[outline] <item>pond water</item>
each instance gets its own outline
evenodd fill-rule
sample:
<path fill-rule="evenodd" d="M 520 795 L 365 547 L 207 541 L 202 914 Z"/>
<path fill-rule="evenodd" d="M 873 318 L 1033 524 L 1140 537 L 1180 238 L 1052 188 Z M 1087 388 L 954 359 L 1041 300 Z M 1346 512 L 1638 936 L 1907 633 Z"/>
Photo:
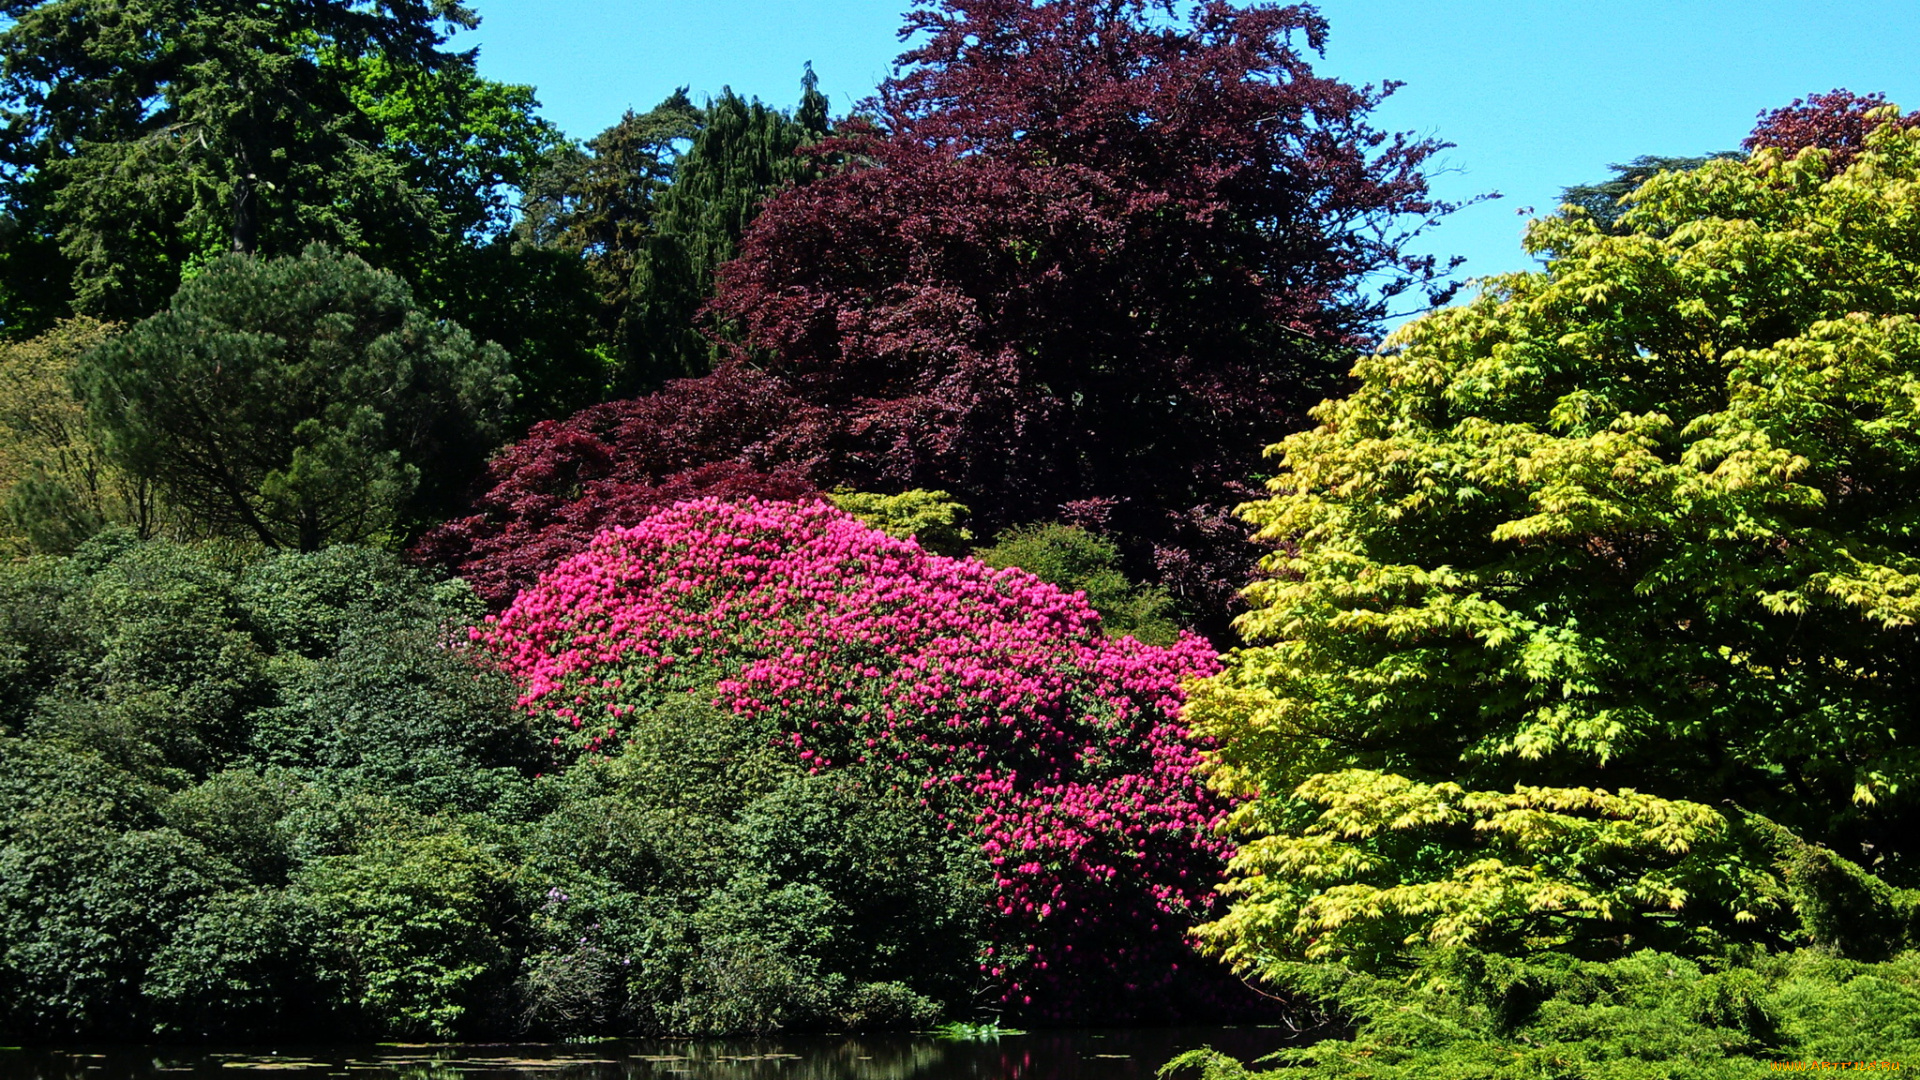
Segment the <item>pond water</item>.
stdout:
<path fill-rule="evenodd" d="M 952 1041 L 913 1035 L 785 1037 L 763 1039 L 611 1042 L 588 1044 L 402 1044 L 258 1047 L 226 1050 L 195 1047 L 103 1047 L 61 1050 L 0 1048 L 0 1080 L 282 1080 L 336 1078 L 363 1080 L 780 1080 L 1149 1080 L 1163 1063 L 1182 1051 L 1209 1045 L 1245 1060 L 1267 1054 L 1289 1042 L 1287 1029 L 1260 1027 L 1050 1031 L 971 1041 Z"/>

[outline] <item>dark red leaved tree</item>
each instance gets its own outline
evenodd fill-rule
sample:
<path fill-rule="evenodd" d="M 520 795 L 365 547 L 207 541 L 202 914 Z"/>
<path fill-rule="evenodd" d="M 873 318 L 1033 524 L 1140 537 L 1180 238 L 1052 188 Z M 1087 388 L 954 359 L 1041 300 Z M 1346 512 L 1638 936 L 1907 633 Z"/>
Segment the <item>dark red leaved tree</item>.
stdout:
<path fill-rule="evenodd" d="M 813 149 L 838 170 L 770 200 L 721 274 L 713 319 L 744 334 L 740 355 L 704 389 L 680 383 L 664 403 L 604 407 L 508 451 L 479 515 L 442 530 L 426 549 L 491 582 L 499 559 L 523 568 L 552 554 L 528 542 L 579 544 L 587 524 L 632 517 L 631 508 L 566 507 L 570 500 L 628 498 L 627 489 L 578 483 L 562 463 L 579 459 L 652 493 L 672 472 L 715 461 L 782 464 L 814 484 L 877 490 L 945 488 L 969 504 L 983 529 L 1062 517 L 1120 539 L 1137 572 L 1166 583 L 1216 632 L 1258 554 L 1230 509 L 1253 495 L 1262 449 L 1300 424 L 1305 409 L 1337 389 L 1355 350 L 1371 339 L 1389 297 L 1413 289 L 1444 296 L 1449 267 L 1405 252 L 1406 239 L 1453 207 L 1430 198 L 1422 169 L 1443 144 L 1375 131 L 1365 117 L 1391 88 L 1357 88 L 1312 71 L 1327 25 L 1311 7 L 1201 3 L 1184 14 L 1137 0 L 922 0 L 902 34 L 917 42 L 859 119 Z M 728 409 L 727 439 L 697 438 L 679 458 L 661 459 L 657 426 L 691 407 Z M 728 393 L 753 394 L 755 402 L 723 405 Z"/>
<path fill-rule="evenodd" d="M 940 487 L 958 493 L 986 527 L 1063 516 L 1065 506 L 1094 507 L 1137 560 L 1201 609 L 1218 612 L 1247 575 L 1253 553 L 1238 527 L 1218 528 L 1259 467 L 1261 449 L 1301 423 L 1304 409 L 1336 389 L 1357 348 L 1372 338 L 1388 297 L 1414 286 L 1442 296 L 1447 268 L 1404 252 L 1407 237 L 1452 208 L 1431 198 L 1421 168 L 1443 144 L 1376 132 L 1364 118 L 1391 88 L 1357 88 L 1311 70 L 1327 26 L 1312 7 L 1202 3 L 1185 15 L 1137 0 L 931 0 L 910 14 L 903 35 L 920 40 L 857 122 L 815 149 L 853 163 L 836 174 L 773 198 L 744 239 L 741 256 L 722 269 L 714 314 L 743 328 L 748 345 L 798 397 L 838 417 L 850 436 L 832 465 L 837 481 L 870 488 Z"/>
<path fill-rule="evenodd" d="M 817 412 L 787 396 L 775 381 L 738 365 L 728 365 L 703 378 L 676 381 L 654 394 L 636 400 L 592 406 L 564 420 L 537 423 L 523 439 L 500 452 L 489 465 L 490 489 L 474 504 L 474 513 L 432 529 L 412 548 L 415 558 L 452 566 L 490 603 L 503 605 L 546 570 L 581 550 L 600 530 L 635 525 L 655 509 L 702 497 L 792 499 L 815 493 L 803 444 L 819 442 Z"/>
<path fill-rule="evenodd" d="M 1841 168 L 1865 146 L 1867 136 L 1878 124 L 1867 115 L 1890 104 L 1883 93 L 1855 94 L 1844 89 L 1836 89 L 1824 94 L 1814 94 L 1778 109 L 1763 111 L 1755 128 L 1741 145 L 1747 152 L 1769 148 L 1782 149 L 1790 154 L 1803 148 L 1818 147 L 1833 151 L 1832 164 L 1835 169 Z M 1911 114 L 1892 121 L 1900 127 L 1910 127 L 1920 124 L 1920 114 Z"/>

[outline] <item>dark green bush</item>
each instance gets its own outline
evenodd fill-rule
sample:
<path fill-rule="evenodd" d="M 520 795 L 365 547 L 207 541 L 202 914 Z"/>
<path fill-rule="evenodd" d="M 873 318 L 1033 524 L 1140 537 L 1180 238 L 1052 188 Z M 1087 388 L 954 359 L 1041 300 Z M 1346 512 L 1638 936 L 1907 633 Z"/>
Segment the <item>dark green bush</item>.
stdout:
<path fill-rule="evenodd" d="M 315 961 L 323 930 L 322 914 L 311 904 L 278 888 L 247 888 L 214 895 L 178 924 L 150 961 L 141 990 L 154 1034 L 202 1039 L 311 1034 L 318 1022 L 333 1022 L 349 1029 L 352 1018 L 341 1007 L 342 987 L 328 984 Z"/>
<path fill-rule="evenodd" d="M 639 1032 L 718 1033 L 923 1026 L 970 991 L 986 895 L 984 867 L 972 846 L 944 834 L 917 800 L 835 776 L 809 776 L 754 723 L 719 711 L 694 694 L 625 721 L 634 740 L 614 757 L 588 760 L 546 783 L 553 806 L 531 832 L 527 877 L 539 891 L 534 925 L 542 947 L 526 960 L 520 984 L 526 1018 L 539 1030 L 568 1036 L 615 1016 L 612 1028 Z"/>
<path fill-rule="evenodd" d="M 198 842 L 160 824 L 156 790 L 92 754 L 44 743 L 9 741 L 0 745 L 0 1030 L 26 1036 L 139 1035 L 144 1006 L 138 995 L 149 959 L 203 900 L 240 883 L 237 871 Z"/>
<path fill-rule="evenodd" d="M 433 582 L 378 552 L 339 548 L 304 555 L 157 541 L 109 530 L 79 546 L 74 555 L 0 567 L 0 1033 L 12 1037 L 261 1037 L 328 1015 L 347 1032 L 443 1035 L 507 1015 L 512 926 L 525 924 L 506 885 L 506 864 L 451 819 L 463 810 L 523 808 L 540 756 L 505 681 L 446 646 L 475 612 L 469 591 Z"/>

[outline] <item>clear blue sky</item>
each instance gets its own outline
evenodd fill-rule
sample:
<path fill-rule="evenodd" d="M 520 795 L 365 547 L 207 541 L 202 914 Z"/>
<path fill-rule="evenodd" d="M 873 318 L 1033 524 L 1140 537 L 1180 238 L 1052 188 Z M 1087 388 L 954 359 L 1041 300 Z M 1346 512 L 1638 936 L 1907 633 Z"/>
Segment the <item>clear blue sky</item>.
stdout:
<path fill-rule="evenodd" d="M 1606 177 L 1605 164 L 1647 154 L 1683 155 L 1736 147 L 1758 111 L 1834 87 L 1883 92 L 1909 109 L 1920 109 L 1920 3 L 1915 0 L 1587 0 L 1324 0 L 1333 35 L 1322 70 L 1356 82 L 1400 81 L 1407 84 L 1376 113 L 1381 126 L 1430 134 L 1454 143 L 1435 189 L 1452 199 L 1497 190 L 1506 198 L 1462 211 L 1431 236 L 1427 250 L 1468 256 L 1465 272 L 1484 275 L 1527 266 L 1518 244 L 1524 206 L 1549 211 L 1563 186 Z M 643 110 L 684 84 L 698 101 L 726 86 L 783 105 L 797 99 L 801 64 L 811 59 L 836 112 L 871 92 L 901 48 L 895 34 L 907 0 L 830 0 L 780 4 L 765 0 L 474 0 L 485 24 L 458 44 L 481 46 L 481 71 L 492 78 L 536 85 L 546 115 L 575 137 L 590 137 L 630 107 Z"/>

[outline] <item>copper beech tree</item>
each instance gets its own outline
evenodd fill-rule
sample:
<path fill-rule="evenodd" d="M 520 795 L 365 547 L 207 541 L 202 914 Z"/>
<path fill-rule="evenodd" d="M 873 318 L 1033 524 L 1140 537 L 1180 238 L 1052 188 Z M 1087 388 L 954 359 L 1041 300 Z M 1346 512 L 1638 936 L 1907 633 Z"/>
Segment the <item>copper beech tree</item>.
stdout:
<path fill-rule="evenodd" d="M 761 369 L 804 420 L 768 430 L 743 457 L 767 461 L 769 447 L 820 486 L 953 491 L 987 529 L 1060 517 L 1103 530 L 1121 542 L 1133 567 L 1165 582 L 1197 613 L 1222 613 L 1256 554 L 1228 511 L 1247 496 L 1260 447 L 1294 428 L 1308 408 L 1338 386 L 1352 349 L 1370 340 L 1388 298 L 1411 289 L 1443 294 L 1447 267 L 1405 251 L 1406 238 L 1452 208 L 1430 197 L 1422 169 L 1442 144 L 1376 131 L 1365 118 L 1392 87 L 1355 87 L 1312 71 L 1328 26 L 1311 7 L 1206 3 L 1186 9 L 1108 0 L 925 2 L 909 15 L 899 73 L 812 152 L 836 167 L 826 176 L 772 197 L 743 239 L 740 257 L 722 267 L 709 319 L 740 336 L 732 363 Z M 496 491 L 485 518 L 454 529 L 511 530 L 513 493 Z M 648 437 L 610 454 L 642 453 Z"/>

